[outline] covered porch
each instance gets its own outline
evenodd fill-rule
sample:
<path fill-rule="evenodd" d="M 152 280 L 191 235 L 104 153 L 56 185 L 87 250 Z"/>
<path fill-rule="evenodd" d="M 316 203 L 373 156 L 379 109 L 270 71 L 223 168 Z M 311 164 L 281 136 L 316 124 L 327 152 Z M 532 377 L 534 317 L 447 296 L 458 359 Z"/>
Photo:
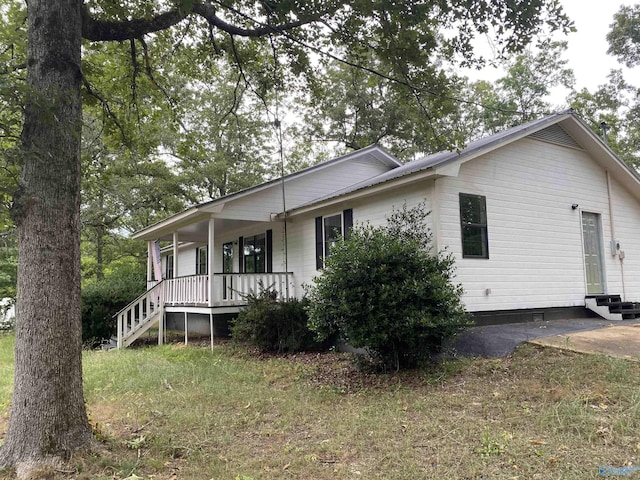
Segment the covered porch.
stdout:
<path fill-rule="evenodd" d="M 163 282 L 164 304 L 215 307 L 244 304 L 246 295 L 264 288 L 273 288 L 280 298 L 287 298 L 293 294 L 293 275 L 289 273 L 284 220 L 274 214 L 263 211 L 226 208 L 215 201 L 184 212 L 135 234 L 133 238 L 147 240 L 147 290 L 154 288 L 159 282 Z M 161 242 L 165 242 L 165 247 L 161 249 Z"/>
<path fill-rule="evenodd" d="M 162 345 L 164 336 L 165 314 L 170 313 L 185 313 L 185 335 L 186 333 L 186 319 L 189 312 L 209 315 L 211 333 L 213 339 L 213 317 L 217 314 L 237 313 L 241 307 L 247 304 L 246 297 L 250 294 L 257 294 L 266 288 L 274 291 L 279 298 L 288 298 L 293 295 L 293 274 L 285 272 L 269 273 L 196 275 L 163 280 L 158 282 L 138 298 L 116 314 L 117 324 L 117 348 L 125 348 L 154 326 L 158 326 L 158 343 Z M 213 285 L 213 297 L 211 297 L 210 285 Z"/>
<path fill-rule="evenodd" d="M 209 315 L 212 333 L 214 316 L 236 313 L 247 303 L 247 295 L 256 294 L 265 289 L 273 290 L 281 300 L 295 296 L 293 274 L 288 271 L 284 222 L 275 215 L 264 211 L 224 209 L 220 202 L 212 202 L 181 213 L 134 234 L 133 238 L 147 241 L 148 258 L 147 267 L 147 291 L 117 314 L 117 347 L 124 348 L 153 326 L 158 326 L 158 341 L 162 344 L 163 330 L 168 312 L 173 317 L 184 312 L 186 324 L 187 314 Z M 280 247 L 274 249 L 274 242 Z"/>

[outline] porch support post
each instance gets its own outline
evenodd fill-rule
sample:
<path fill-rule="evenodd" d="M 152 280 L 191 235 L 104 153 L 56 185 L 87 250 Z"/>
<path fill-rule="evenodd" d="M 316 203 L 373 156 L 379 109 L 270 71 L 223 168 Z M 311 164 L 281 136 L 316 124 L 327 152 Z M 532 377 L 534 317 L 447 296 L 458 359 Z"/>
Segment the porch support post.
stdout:
<path fill-rule="evenodd" d="M 179 254 L 178 253 L 178 245 L 179 239 L 178 232 L 176 231 L 174 232 L 173 233 L 173 277 L 176 278 L 179 276 L 178 271 L 179 262 L 178 261 Z"/>
<path fill-rule="evenodd" d="M 147 241 L 147 272 L 146 276 L 147 286 L 148 291 L 150 283 L 155 279 L 153 271 L 153 255 L 154 241 Z"/>
<path fill-rule="evenodd" d="M 188 345 L 188 314 L 185 310 L 184 315 L 184 326 L 185 342 L 185 346 Z"/>
<path fill-rule="evenodd" d="M 215 246 L 215 224 L 214 217 L 210 216 L 208 224 L 208 264 L 207 268 L 208 276 L 208 306 L 210 307 L 214 306 L 217 299 L 215 293 L 216 292 L 214 279 L 215 255 L 214 244 Z"/>
<path fill-rule="evenodd" d="M 211 313 L 209 313 L 210 326 L 211 336 L 211 350 L 213 353 L 214 347 L 214 325 L 213 314 Z"/>
<path fill-rule="evenodd" d="M 163 345 L 165 337 L 165 320 L 164 303 L 163 305 L 164 299 L 162 295 L 160 295 L 159 300 L 160 305 L 159 306 L 160 311 L 159 315 L 158 326 L 158 345 Z"/>

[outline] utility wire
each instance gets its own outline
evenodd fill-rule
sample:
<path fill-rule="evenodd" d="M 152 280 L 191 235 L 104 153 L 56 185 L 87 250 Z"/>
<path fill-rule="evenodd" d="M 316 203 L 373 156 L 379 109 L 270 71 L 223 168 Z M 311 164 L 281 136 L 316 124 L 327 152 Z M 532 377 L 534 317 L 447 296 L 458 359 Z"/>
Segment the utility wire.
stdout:
<path fill-rule="evenodd" d="M 282 200 L 282 206 L 284 214 L 283 219 L 283 231 L 285 274 L 286 300 L 289 299 L 288 258 L 287 212 L 285 186 L 285 163 L 283 145 L 283 138 L 282 125 L 279 116 L 279 101 L 280 97 L 278 93 L 278 70 L 279 62 L 275 42 L 271 33 L 269 38 L 274 64 L 273 74 L 275 87 L 275 119 L 274 126 L 278 142 L 280 161 L 280 165 Z"/>

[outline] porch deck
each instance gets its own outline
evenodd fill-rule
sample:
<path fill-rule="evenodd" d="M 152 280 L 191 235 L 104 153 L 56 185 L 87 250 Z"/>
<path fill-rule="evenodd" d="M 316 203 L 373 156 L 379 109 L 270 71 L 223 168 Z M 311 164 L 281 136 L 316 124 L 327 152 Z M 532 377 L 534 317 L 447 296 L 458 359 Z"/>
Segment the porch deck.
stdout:
<path fill-rule="evenodd" d="M 158 341 L 162 344 L 164 317 L 165 312 L 196 311 L 210 314 L 236 312 L 247 303 L 246 298 L 248 294 L 258 293 L 265 289 L 271 289 L 276 292 L 279 298 L 289 298 L 294 296 L 293 274 L 289 272 L 277 272 L 273 273 L 224 273 L 209 275 L 194 275 L 164 280 L 160 282 L 148 282 L 147 291 L 116 314 L 117 322 L 117 349 L 125 348 L 153 326 L 158 325 L 159 329 Z"/>

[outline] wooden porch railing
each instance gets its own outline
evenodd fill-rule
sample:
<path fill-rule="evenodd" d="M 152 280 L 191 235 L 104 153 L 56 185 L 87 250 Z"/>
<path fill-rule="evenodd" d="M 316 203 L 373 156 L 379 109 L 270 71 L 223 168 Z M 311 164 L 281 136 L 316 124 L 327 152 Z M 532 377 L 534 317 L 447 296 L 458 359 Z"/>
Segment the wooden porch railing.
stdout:
<path fill-rule="evenodd" d="M 144 293 L 116 314 L 117 322 L 117 348 L 120 349 L 129 345 L 137 338 L 162 318 L 163 304 L 163 282 L 160 282 L 152 288 Z"/>
<path fill-rule="evenodd" d="M 163 297 L 166 304 L 177 305 L 208 305 L 208 299 L 209 295 L 208 288 L 208 275 L 195 275 L 191 276 L 179 277 L 164 281 L 164 293 Z"/>
<path fill-rule="evenodd" d="M 206 307 L 239 306 L 245 303 L 245 296 L 250 293 L 257 293 L 266 288 L 272 288 L 282 299 L 294 296 L 292 280 L 294 274 L 283 272 L 275 273 L 255 273 L 249 274 L 229 273 L 213 275 L 213 301 L 209 303 L 209 275 L 196 275 L 165 280 L 156 284 L 116 314 L 117 322 L 117 349 L 125 348 L 146 331 L 158 322 L 159 328 L 159 341 L 162 337 L 164 306 L 201 306 Z"/>
<path fill-rule="evenodd" d="M 232 302 L 236 303 L 244 301 L 244 297 L 250 293 L 258 293 L 264 289 L 271 288 L 278 294 L 278 298 L 283 299 L 293 296 L 293 286 L 290 282 L 293 277 L 293 273 L 279 272 L 274 273 L 261 273 L 243 274 L 237 273 L 215 274 L 214 279 L 221 289 L 222 294 L 221 303 Z"/>
<path fill-rule="evenodd" d="M 293 296 L 292 273 L 282 272 L 273 273 L 226 273 L 213 275 L 213 298 L 210 304 L 209 299 L 209 275 L 188 276 L 165 280 L 163 296 L 165 304 L 172 305 L 192 305 L 213 306 L 236 305 L 244 302 L 244 297 L 250 293 L 257 293 L 266 288 L 273 288 L 277 293 L 279 298 L 285 298 Z"/>

